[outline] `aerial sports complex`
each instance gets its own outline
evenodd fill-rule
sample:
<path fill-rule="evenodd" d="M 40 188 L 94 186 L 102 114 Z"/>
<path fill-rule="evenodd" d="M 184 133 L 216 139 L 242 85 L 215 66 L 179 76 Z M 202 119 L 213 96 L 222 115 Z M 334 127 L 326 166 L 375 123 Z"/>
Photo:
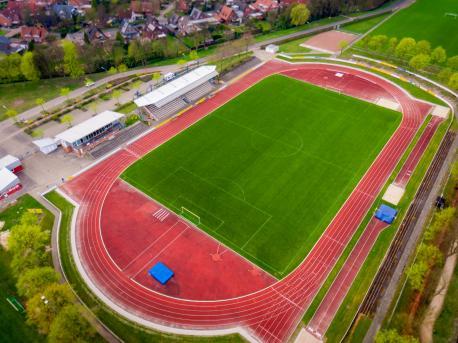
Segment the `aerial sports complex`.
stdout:
<path fill-rule="evenodd" d="M 146 327 L 179 334 L 210 336 L 236 332 L 252 342 L 286 342 L 291 338 L 306 311 L 366 216 L 370 218 L 314 315 L 302 331 L 311 339 L 322 340 L 339 307 L 381 232 L 393 223 L 399 215 L 398 207 L 410 178 L 439 125 L 446 121 L 447 111 L 442 107 L 416 99 L 397 85 L 375 74 L 353 67 L 329 63 L 289 63 L 274 59 L 244 74 L 234 81 L 218 89 L 214 68 L 188 79 L 198 80 L 195 90 L 183 81 L 176 81 L 176 97 L 169 89 L 165 95 L 153 94 L 144 111 L 155 121 L 162 105 L 184 106 L 178 115 L 156 127 L 63 185 L 59 190 L 77 206 L 72 225 L 72 253 L 79 271 L 91 290 L 107 305 L 124 317 Z M 195 105 L 186 107 L 186 95 L 209 94 Z"/>

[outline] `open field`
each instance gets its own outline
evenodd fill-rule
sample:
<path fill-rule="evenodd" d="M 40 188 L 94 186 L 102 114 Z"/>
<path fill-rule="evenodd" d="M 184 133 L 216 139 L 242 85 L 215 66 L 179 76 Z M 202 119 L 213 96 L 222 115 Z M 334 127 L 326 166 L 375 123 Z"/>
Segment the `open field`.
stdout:
<path fill-rule="evenodd" d="M 392 13 L 388 13 L 379 16 L 353 23 L 346 25 L 342 26 L 343 31 L 347 31 L 353 33 L 361 34 L 365 33 L 371 29 L 373 27 L 389 16 Z"/>
<path fill-rule="evenodd" d="M 403 38 L 404 37 L 412 37 L 418 40 L 424 39 L 430 41 L 433 46 L 441 45 L 445 48 L 449 56 L 458 55 L 458 34 L 452 34 L 458 32 L 458 18 L 454 18 L 450 16 L 446 16 L 446 13 L 453 13 L 458 14 L 458 2 L 455 0 L 439 0 L 435 1 L 425 0 L 418 0 L 407 8 L 400 11 L 384 23 L 372 33 L 373 35 L 380 34 L 384 34 L 393 37 Z"/>
<path fill-rule="evenodd" d="M 282 76 L 272 76 L 257 84 L 175 138 L 153 151 L 126 170 L 122 177 L 142 191 L 179 213 L 185 208 L 183 214 L 204 230 L 277 277 L 283 277 L 301 261 L 319 237 L 399 123 L 401 114 L 365 102 Z"/>

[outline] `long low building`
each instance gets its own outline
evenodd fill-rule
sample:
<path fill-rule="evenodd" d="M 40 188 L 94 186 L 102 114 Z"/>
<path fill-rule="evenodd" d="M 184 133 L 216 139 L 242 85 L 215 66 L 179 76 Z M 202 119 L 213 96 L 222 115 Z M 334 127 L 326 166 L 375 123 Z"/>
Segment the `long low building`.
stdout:
<path fill-rule="evenodd" d="M 212 65 L 205 65 L 197 68 L 138 98 L 134 101 L 145 120 L 152 118 L 154 120 L 159 120 L 182 109 L 194 101 L 197 100 L 210 92 L 214 89 L 212 82 L 217 76 L 216 66 Z"/>
<path fill-rule="evenodd" d="M 1 168 L 0 171 L 0 200 L 6 198 L 10 195 L 18 191 L 22 188 L 22 186 L 19 179 L 13 172 L 6 168 Z"/>
<path fill-rule="evenodd" d="M 17 157 L 10 155 L 5 155 L 4 157 L 0 158 L 0 169 L 5 168 L 9 170 L 14 173 L 17 173 L 22 171 L 23 170 L 23 166 L 21 162 Z"/>
<path fill-rule="evenodd" d="M 66 152 L 70 152 L 75 151 L 79 154 L 83 154 L 86 149 L 92 146 L 103 137 L 110 133 L 121 129 L 124 125 L 124 121 L 125 115 L 123 114 L 111 111 L 105 111 L 79 124 L 72 127 L 56 136 L 56 141 L 60 143 Z"/>

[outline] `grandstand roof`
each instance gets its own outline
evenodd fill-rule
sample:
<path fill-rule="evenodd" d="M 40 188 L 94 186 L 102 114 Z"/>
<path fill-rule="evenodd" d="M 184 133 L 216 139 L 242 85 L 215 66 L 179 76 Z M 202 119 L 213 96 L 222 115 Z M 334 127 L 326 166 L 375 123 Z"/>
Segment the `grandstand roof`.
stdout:
<path fill-rule="evenodd" d="M 69 143 L 73 143 L 86 136 L 125 116 L 123 114 L 111 111 L 105 111 L 79 124 L 74 126 L 67 130 L 59 134 L 54 137 L 58 140 L 64 141 Z"/>
<path fill-rule="evenodd" d="M 218 75 L 215 65 L 208 65 L 199 67 L 175 79 L 145 95 L 135 100 L 135 104 L 139 107 L 154 105 L 159 108 L 180 96 L 183 95 L 193 89 Z"/>

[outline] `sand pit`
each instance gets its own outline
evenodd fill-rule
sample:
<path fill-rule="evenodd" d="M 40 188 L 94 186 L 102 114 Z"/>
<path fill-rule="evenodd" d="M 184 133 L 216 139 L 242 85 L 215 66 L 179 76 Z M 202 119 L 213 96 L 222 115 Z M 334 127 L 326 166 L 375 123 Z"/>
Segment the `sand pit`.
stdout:
<path fill-rule="evenodd" d="M 310 38 L 304 42 L 301 46 L 329 53 L 335 53 L 340 51 L 341 47 L 340 45 L 342 41 L 346 41 L 347 43 L 351 43 L 357 39 L 358 35 L 348 33 L 334 30 L 318 34 Z"/>

